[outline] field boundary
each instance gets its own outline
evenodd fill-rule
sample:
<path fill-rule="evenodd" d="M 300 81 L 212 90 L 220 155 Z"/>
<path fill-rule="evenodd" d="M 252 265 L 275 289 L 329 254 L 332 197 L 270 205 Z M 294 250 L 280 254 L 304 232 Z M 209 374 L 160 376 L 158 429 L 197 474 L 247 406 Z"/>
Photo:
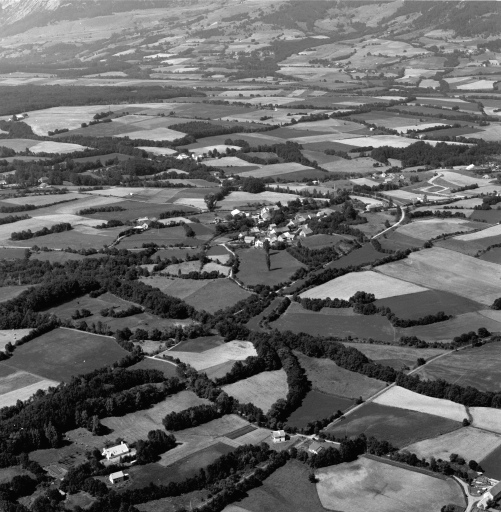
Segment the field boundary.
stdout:
<path fill-rule="evenodd" d="M 365 458 L 390 465 L 396 467 L 423 474 L 427 476 L 433 477 L 440 480 L 447 481 L 450 479 L 444 475 L 432 472 L 423 468 L 420 468 L 408 465 L 407 464 L 371 454 L 366 453 L 361 456 Z"/>

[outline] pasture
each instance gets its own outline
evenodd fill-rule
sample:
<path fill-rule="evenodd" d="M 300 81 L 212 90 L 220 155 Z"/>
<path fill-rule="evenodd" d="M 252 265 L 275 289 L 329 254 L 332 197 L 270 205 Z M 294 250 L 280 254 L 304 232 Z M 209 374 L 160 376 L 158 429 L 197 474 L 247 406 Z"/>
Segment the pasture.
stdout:
<path fill-rule="evenodd" d="M 501 344 L 497 342 L 493 342 L 480 347 L 468 348 L 456 352 L 452 352 L 446 356 L 430 363 L 418 371 L 418 375 L 425 380 L 435 380 L 442 379 L 460 386 L 471 386 L 483 391 L 501 392 L 501 369 L 499 364 L 501 356 Z"/>
<path fill-rule="evenodd" d="M 31 286 L 27 285 L 16 286 L 12 285 L 13 286 L 6 286 L 0 287 L 0 302 L 5 302 L 10 300 L 18 296 L 26 290 Z"/>
<path fill-rule="evenodd" d="M 79 193 L 69 192 L 71 193 L 64 194 L 50 195 L 52 194 L 35 195 L 23 197 L 18 197 L 3 199 L 3 201 L 9 205 L 23 205 L 27 204 L 34 205 L 38 207 L 45 206 L 51 204 L 71 201 L 77 199 L 81 199 L 87 197 L 84 195 Z"/>
<path fill-rule="evenodd" d="M 473 419 L 472 426 L 482 429 L 501 434 L 501 411 L 500 409 L 484 407 L 470 407 L 469 411 Z"/>
<path fill-rule="evenodd" d="M 267 165 L 263 166 L 259 169 L 251 171 L 247 171 L 240 173 L 240 177 L 244 177 L 265 178 L 279 176 L 290 173 L 295 172 L 311 171 L 313 168 L 302 165 L 298 163 L 282 163 L 278 164 Z"/>
<path fill-rule="evenodd" d="M 239 400 L 240 403 L 251 403 L 263 410 L 265 414 L 278 399 L 285 399 L 288 391 L 287 376 L 284 369 L 273 371 L 267 371 L 256 375 L 222 387 L 227 394 Z"/>
<path fill-rule="evenodd" d="M 193 352 L 186 352 L 174 350 L 170 350 L 162 353 L 159 356 L 165 355 L 180 359 L 182 361 L 192 366 L 197 370 L 203 370 L 229 361 L 244 360 L 249 356 L 256 356 L 256 351 L 252 342 L 234 340 L 229 342 L 199 353 Z"/>
<path fill-rule="evenodd" d="M 42 251 L 44 252 L 32 253 L 30 259 L 34 260 L 45 261 L 52 263 L 59 263 L 63 264 L 68 261 L 79 261 L 85 259 L 85 256 L 75 253 L 68 252 L 62 251 Z"/>
<path fill-rule="evenodd" d="M 384 388 L 385 383 L 345 369 L 340 367 L 335 363 L 329 359 L 312 358 L 297 352 L 294 354 L 298 357 L 301 367 L 305 370 L 308 379 L 312 382 L 313 389 L 326 393 L 340 396 L 351 399 L 355 399 L 361 397 L 365 399 Z"/>
<path fill-rule="evenodd" d="M 378 315 L 362 315 L 356 314 L 350 309 L 323 308 L 320 312 L 311 311 L 304 309 L 297 303 L 292 303 L 286 312 L 279 319 L 272 323 L 272 327 L 281 330 L 290 330 L 297 333 L 304 332 L 316 336 L 330 336 L 343 338 L 374 339 L 393 342 L 398 339 L 397 333 L 386 317 Z"/>
<path fill-rule="evenodd" d="M 173 141 L 177 139 L 182 139 L 185 135 L 184 133 L 164 127 L 159 127 L 155 128 L 133 131 L 126 131 L 122 133 L 113 134 L 113 137 L 119 138 L 123 137 L 127 137 L 131 140 L 144 139 L 155 141 Z"/>
<path fill-rule="evenodd" d="M 325 508 L 321 505 L 315 486 L 308 481 L 309 469 L 306 465 L 292 459 L 272 474 L 259 486 L 249 490 L 246 496 L 239 501 L 224 508 L 222 512 L 324 512 Z"/>
<path fill-rule="evenodd" d="M 372 436 L 389 441 L 393 445 L 400 448 L 424 439 L 432 438 L 458 429 L 463 426 L 460 422 L 424 413 L 386 406 L 371 402 L 349 414 L 345 418 L 327 427 L 326 431 L 338 438 L 355 437 L 363 433 L 368 437 Z"/>
<path fill-rule="evenodd" d="M 88 373 L 98 368 L 109 365 L 125 356 L 127 352 L 118 345 L 114 339 L 71 329 L 58 328 L 16 348 L 14 355 L 8 360 L 8 365 L 17 369 L 27 372 L 32 372 L 46 379 L 68 382 L 72 376 Z"/>
<path fill-rule="evenodd" d="M 501 435 L 471 427 L 465 427 L 458 430 L 418 442 L 405 447 L 405 449 L 417 455 L 419 459 L 424 458 L 429 459 L 432 457 L 448 460 L 451 453 L 456 453 L 463 457 L 467 461 L 472 460 L 479 461 L 485 458 L 491 453 L 501 446 Z"/>
<path fill-rule="evenodd" d="M 412 347 L 393 345 L 385 345 L 365 343 L 343 343 L 345 346 L 352 347 L 363 353 L 370 359 L 384 365 L 390 366 L 399 370 L 405 366 L 411 368 L 415 366 L 418 358 L 423 358 L 426 360 L 433 358 L 445 352 L 443 349 L 421 349 Z"/>
<path fill-rule="evenodd" d="M 285 204 L 298 198 L 295 194 L 267 191 L 256 194 L 240 191 L 231 192 L 231 193 L 218 203 L 220 210 L 231 210 L 235 208 L 258 203 L 259 204 L 275 204 L 280 201 Z"/>
<path fill-rule="evenodd" d="M 446 291 L 481 303 L 490 306 L 494 300 L 501 295 L 501 284 L 497 284 L 501 276 L 501 266 L 487 262 L 445 249 L 439 248 L 432 248 L 410 254 L 406 259 L 380 266 L 377 270 L 384 275 L 404 279 L 414 284 L 438 290 Z"/>
<path fill-rule="evenodd" d="M 373 402 L 377 404 L 391 407 L 395 407 L 441 417 L 455 421 L 460 422 L 468 416 L 465 406 L 448 400 L 435 398 L 423 395 L 398 386 L 393 386 L 384 393 L 378 396 Z"/>
<path fill-rule="evenodd" d="M 304 292 L 299 295 L 303 298 L 317 298 L 321 299 L 330 298 L 337 298 L 347 300 L 351 297 L 358 291 L 363 291 L 374 294 L 376 299 L 380 299 L 390 297 L 425 291 L 425 288 L 403 280 L 394 278 L 388 278 L 373 271 L 363 271 L 350 273 L 327 282 Z"/>
<path fill-rule="evenodd" d="M 405 503 L 404 509 L 408 512 L 420 512 L 424 510 L 435 511 L 448 504 L 464 506 L 464 500 L 461 488 L 454 480 L 422 473 L 370 458 L 362 457 L 355 461 L 325 468 L 315 472 L 318 478 L 317 489 L 320 501 L 325 508 L 339 512 L 350 512 L 354 510 L 380 512 L 401 512 Z"/>
<path fill-rule="evenodd" d="M 286 251 L 271 250 L 270 255 L 271 267 L 269 272 L 266 266 L 265 251 L 255 248 L 241 250 L 237 253 L 240 260 L 239 273 L 235 276 L 247 286 L 253 285 L 264 284 L 272 286 L 288 281 L 293 274 L 300 268 L 305 266 L 297 260 Z"/>
<path fill-rule="evenodd" d="M 287 420 L 287 425 L 299 428 L 305 427 L 308 423 L 320 419 L 330 417 L 339 410 L 344 411 L 353 405 L 353 401 L 349 399 L 321 392 L 313 389 L 306 396 L 303 400 L 301 406 L 292 413 Z"/>
<path fill-rule="evenodd" d="M 344 256 L 342 256 L 338 259 L 331 262 L 326 266 L 329 268 L 335 268 L 342 269 L 351 266 L 368 265 L 386 257 L 385 253 L 378 252 L 371 244 L 366 244 L 361 247 L 354 250 Z M 308 246 L 307 243 L 302 242 L 303 246 Z M 306 238 L 308 241 L 310 238 Z"/>

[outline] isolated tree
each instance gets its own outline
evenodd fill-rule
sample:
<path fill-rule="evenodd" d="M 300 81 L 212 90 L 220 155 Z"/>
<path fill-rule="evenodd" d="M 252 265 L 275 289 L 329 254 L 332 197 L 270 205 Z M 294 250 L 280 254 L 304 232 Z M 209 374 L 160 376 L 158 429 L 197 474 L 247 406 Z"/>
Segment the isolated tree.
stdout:
<path fill-rule="evenodd" d="M 264 240 L 263 244 L 263 248 L 265 252 L 265 259 L 268 270 L 269 272 L 271 269 L 270 249 L 271 248 L 269 240 Z"/>
<path fill-rule="evenodd" d="M 214 211 L 216 207 L 217 201 L 215 194 L 208 194 L 204 197 L 204 201 L 209 211 Z"/>

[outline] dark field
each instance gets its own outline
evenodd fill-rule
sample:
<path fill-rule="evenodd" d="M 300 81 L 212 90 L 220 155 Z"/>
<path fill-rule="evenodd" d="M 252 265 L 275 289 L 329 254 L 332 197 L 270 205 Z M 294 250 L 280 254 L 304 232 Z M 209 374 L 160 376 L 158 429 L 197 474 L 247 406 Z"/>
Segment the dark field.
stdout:
<path fill-rule="evenodd" d="M 241 512 L 245 510 L 251 512 L 322 512 L 326 510 L 321 504 L 314 484 L 309 482 L 308 477 L 310 470 L 308 466 L 297 461 L 292 460 L 276 471 L 259 486 L 249 491 L 245 498 L 227 507 L 225 512 Z"/>
<path fill-rule="evenodd" d="M 366 244 L 360 248 L 356 249 L 345 256 L 328 264 L 328 268 L 334 268 L 341 269 L 350 266 L 354 266 L 370 264 L 388 256 L 387 254 L 378 252 L 371 244 Z"/>
<path fill-rule="evenodd" d="M 149 230 L 140 234 L 136 234 L 121 240 L 117 247 L 121 249 L 141 248 L 144 243 L 155 243 L 158 245 L 170 246 L 179 244 L 190 247 L 203 245 L 203 241 L 194 237 L 189 238 L 185 236 L 185 232 L 182 226 L 177 226 L 175 227 Z"/>
<path fill-rule="evenodd" d="M 395 231 L 388 234 L 388 238 L 380 237 L 378 239 L 383 249 L 389 249 L 393 251 L 403 250 L 422 247 L 426 241 L 416 239 L 401 233 Z"/>
<path fill-rule="evenodd" d="M 435 380 L 442 379 L 447 381 L 464 387 L 471 386 L 483 391 L 491 391 L 496 393 L 501 391 L 501 343 L 497 342 L 492 342 L 477 348 L 469 348 L 456 352 L 450 354 L 430 363 L 416 373 L 423 379 L 428 380 Z"/>
<path fill-rule="evenodd" d="M 174 364 L 158 359 L 146 358 L 141 361 L 128 368 L 132 369 L 158 370 L 159 370 L 163 373 L 166 378 L 175 377 L 179 377 L 179 375 Z"/>
<path fill-rule="evenodd" d="M 218 279 L 214 280 L 210 280 L 207 285 L 197 291 L 184 299 L 188 304 L 201 311 L 204 310 L 210 313 L 214 313 L 220 309 L 224 309 L 235 304 L 240 301 L 248 298 L 251 294 L 237 285 L 229 279 Z"/>
<path fill-rule="evenodd" d="M 8 360 L 8 365 L 25 371 L 34 373 L 48 379 L 68 382 L 72 376 L 88 373 L 104 366 L 109 365 L 125 356 L 127 352 L 123 349 L 111 338 L 63 328 L 58 328 L 16 348 L 14 355 Z"/>
<path fill-rule="evenodd" d="M 495 224 L 501 222 L 501 209 L 492 209 L 490 210 L 474 210 L 472 214 L 468 219 L 477 221 L 479 220 L 484 221 L 491 224 Z"/>
<path fill-rule="evenodd" d="M 286 422 L 289 426 L 301 428 L 306 426 L 308 422 L 328 417 L 334 414 L 339 410 L 344 411 L 353 405 L 353 401 L 347 398 L 340 397 L 321 392 L 316 390 L 311 390 L 306 396 L 303 401 L 301 406 L 293 412 Z"/>
<path fill-rule="evenodd" d="M 501 447 L 498 447 L 485 458 L 479 462 L 481 467 L 484 469 L 486 476 L 496 479 L 501 479 Z"/>
<path fill-rule="evenodd" d="M 293 303 L 284 315 L 270 325 L 280 330 L 289 330 L 296 333 L 304 332 L 316 336 L 325 336 L 362 338 L 393 342 L 399 337 L 386 317 L 375 315 L 370 316 L 354 314 L 351 310 L 347 311 L 337 309 L 325 308 L 320 312 L 307 311 L 299 305 Z"/>
<path fill-rule="evenodd" d="M 376 306 L 389 307 L 399 318 L 408 319 L 418 319 L 424 316 L 438 313 L 440 310 L 449 315 L 456 315 L 469 312 L 477 311 L 486 308 L 483 305 L 469 299 L 458 296 L 448 292 L 435 290 L 431 290 L 381 299 L 375 301 Z"/>
<path fill-rule="evenodd" d="M 269 176 L 274 177 L 275 181 L 299 181 L 305 179 L 312 180 L 316 180 L 325 178 L 327 173 L 324 171 L 316 169 L 307 169 L 305 170 L 297 171 L 276 176 Z"/>
<path fill-rule="evenodd" d="M 30 259 L 35 259 L 41 261 L 47 261 L 51 263 L 63 263 L 67 261 L 83 260 L 86 257 L 77 253 L 73 253 L 61 251 L 51 251 L 49 252 L 45 252 L 33 253 L 30 257 Z"/>
<path fill-rule="evenodd" d="M 363 432 L 367 437 L 374 436 L 380 440 L 387 440 L 395 446 L 400 447 L 425 439 L 431 438 L 461 428 L 461 423 L 432 415 L 370 403 L 363 406 L 336 424 L 327 428 L 328 432 L 339 438 L 358 436 Z"/>
<path fill-rule="evenodd" d="M 17 248 L 13 247 L 14 248 L 0 248 L 0 259 L 24 259 L 26 250 L 21 248 Z M 26 244 L 27 248 L 29 244 Z"/>
<path fill-rule="evenodd" d="M 186 255 L 192 256 L 199 253 L 201 251 L 198 249 L 187 249 L 173 248 L 171 249 L 161 249 L 153 254 L 152 259 L 155 261 L 158 256 L 161 259 L 171 259 L 175 257 L 181 260 L 186 260 Z"/>
<path fill-rule="evenodd" d="M 301 243 L 303 247 L 307 247 L 311 249 L 320 249 L 337 243 L 344 240 L 350 240 L 351 238 L 335 234 L 317 234 L 305 238 Z"/>
<path fill-rule="evenodd" d="M 182 341 L 180 344 L 176 346 L 175 350 L 178 351 L 198 353 L 217 347 L 224 343 L 224 338 L 221 336 L 208 336 Z"/>
<path fill-rule="evenodd" d="M 281 251 L 270 250 L 271 268 L 269 272 L 266 266 L 264 250 L 253 248 L 239 251 L 240 264 L 239 271 L 236 277 L 247 285 L 266 284 L 270 286 L 285 282 L 293 275 L 295 271 L 304 265 L 291 256 L 285 250 Z"/>
<path fill-rule="evenodd" d="M 479 259 L 485 261 L 501 264 L 501 248 L 493 248 L 488 251 L 480 256 Z"/>

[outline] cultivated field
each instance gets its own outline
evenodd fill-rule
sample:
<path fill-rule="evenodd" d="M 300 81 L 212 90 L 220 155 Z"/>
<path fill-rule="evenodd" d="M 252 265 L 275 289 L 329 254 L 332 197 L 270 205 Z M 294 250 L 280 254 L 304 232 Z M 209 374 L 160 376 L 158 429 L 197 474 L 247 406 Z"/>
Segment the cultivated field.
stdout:
<path fill-rule="evenodd" d="M 467 241 L 471 241 L 480 240 L 484 238 L 494 237 L 501 235 L 501 225 L 497 224 L 497 225 L 489 227 L 488 228 L 478 232 L 463 235 L 459 235 L 453 238 L 456 240 Z"/>
<path fill-rule="evenodd" d="M 490 306 L 494 300 L 501 295 L 501 284 L 497 284 L 501 276 L 501 269 L 499 265 L 483 261 L 441 248 L 433 248 L 413 253 L 403 260 L 378 267 L 378 272 L 399 279 L 405 279 L 411 283 L 439 290 L 447 291 Z"/>
<path fill-rule="evenodd" d="M 358 436 L 363 433 L 368 437 L 373 436 L 377 438 L 386 440 L 399 448 L 421 440 L 435 437 L 461 428 L 462 424 L 456 421 L 428 414 L 381 405 L 371 402 L 350 414 L 344 419 L 327 428 L 328 432 L 339 438 Z"/>
<path fill-rule="evenodd" d="M 296 354 L 302 367 L 306 372 L 308 378 L 312 383 L 312 388 L 325 393 L 342 396 L 351 399 L 355 399 L 361 396 L 365 399 L 383 388 L 385 383 L 342 368 L 329 359 L 321 359 L 309 357 L 297 352 Z"/>
<path fill-rule="evenodd" d="M 239 400 L 240 403 L 252 403 L 261 409 L 266 413 L 278 399 L 285 399 L 288 391 L 287 376 L 284 370 L 280 369 L 281 370 L 263 372 L 259 374 L 232 384 L 227 385 L 222 388 L 227 394 Z"/>
<path fill-rule="evenodd" d="M 457 352 L 452 352 L 446 357 L 441 358 L 427 365 L 417 372 L 423 379 L 432 380 L 442 379 L 460 386 L 471 386 L 484 391 L 488 391 L 497 392 L 501 391 L 501 370 L 500 366 L 501 352 L 501 344 L 496 342 L 487 344 L 477 348 L 472 349 L 468 348 Z"/>
<path fill-rule="evenodd" d="M 200 353 L 192 352 L 186 352 L 171 350 L 165 352 L 159 355 L 160 358 L 164 354 L 180 360 L 192 366 L 197 370 L 203 370 L 223 363 L 229 361 L 243 360 L 250 356 L 256 356 L 256 351 L 252 342 L 234 340 L 219 346 Z"/>
<path fill-rule="evenodd" d="M 87 197 L 83 194 L 71 192 L 67 194 L 48 195 L 36 195 L 24 197 L 18 197 L 3 199 L 2 201 L 9 204 L 16 205 L 22 205 L 29 204 L 37 206 L 43 206 L 56 203 L 71 201 L 77 199 L 84 199 Z"/>
<path fill-rule="evenodd" d="M 381 405 L 400 408 L 437 416 L 460 422 L 468 416 L 465 406 L 448 400 L 430 397 L 413 392 L 399 386 L 394 386 L 387 391 L 376 398 L 373 403 Z"/>
<path fill-rule="evenodd" d="M 154 359 L 150 357 L 147 357 L 138 363 L 129 367 L 129 369 L 141 369 L 152 370 L 150 369 L 158 370 L 162 372 L 166 378 L 175 377 L 179 377 L 176 365 L 170 362 L 158 359 Z"/>
<path fill-rule="evenodd" d="M 127 352 L 123 349 L 111 338 L 65 328 L 58 328 L 16 348 L 14 355 L 8 360 L 8 365 L 27 372 L 32 372 L 44 378 L 68 382 L 72 376 L 87 373 L 104 366 L 109 365 L 125 356 Z"/>
<path fill-rule="evenodd" d="M 320 501 L 315 486 L 308 481 L 309 468 L 305 464 L 292 460 L 276 471 L 259 486 L 250 490 L 243 499 L 225 508 L 222 512 L 324 512 L 325 510 Z"/>
<path fill-rule="evenodd" d="M 405 447 L 404 449 L 416 454 L 420 458 L 430 459 L 430 457 L 441 458 L 444 460 L 448 460 L 451 453 L 457 453 L 468 461 L 471 460 L 479 461 L 485 458 L 492 452 L 501 446 L 501 435 L 470 427 L 466 427 L 434 438 L 424 440 Z"/>
<path fill-rule="evenodd" d="M 246 192 L 238 191 L 236 192 L 232 192 L 221 201 L 218 204 L 221 210 L 229 210 L 250 204 L 254 204 L 258 203 L 261 204 L 275 204 L 280 201 L 284 204 L 297 199 L 298 195 L 268 191 L 256 194 Z M 205 205 L 201 207 L 205 209 Z"/>
<path fill-rule="evenodd" d="M 0 287 L 0 302 L 4 302 L 12 299 L 18 296 L 26 290 L 31 287 L 27 285 L 22 285 L 20 286 L 6 286 Z M 5 258 L 5 255 L 0 253 L 1 258 Z M 14 252 L 17 250 L 6 250 L 9 252 Z M 0 338 L 3 339 L 3 337 Z"/>
<path fill-rule="evenodd" d="M 0 407 L 5 407 L 15 405 L 18 400 L 24 401 L 29 399 L 38 389 L 47 390 L 48 388 L 57 386 L 59 382 L 52 380 L 44 379 L 40 376 L 22 371 L 16 371 L 0 377 Z M 3 365 L 0 371 L 5 374 L 5 369 L 10 372 L 12 368 Z"/>
<path fill-rule="evenodd" d="M 354 510 L 380 512 L 401 512 L 405 503 L 404 507 L 407 512 L 420 512 L 424 510 L 438 510 L 443 506 L 450 503 L 463 506 L 464 500 L 460 486 L 452 479 L 446 479 L 421 473 L 364 457 L 352 462 L 322 469 L 316 472 L 318 478 L 317 489 L 321 503 L 325 508 L 339 512 L 350 512 Z"/>
<path fill-rule="evenodd" d="M 268 165 L 264 166 L 259 169 L 252 171 L 247 171 L 239 174 L 242 177 L 246 177 L 265 178 L 275 176 L 279 176 L 293 172 L 304 171 L 312 170 L 312 168 L 296 163 L 284 163 L 280 164 L 276 164 Z"/>
<path fill-rule="evenodd" d="M 390 279 L 375 272 L 371 271 L 365 271 L 351 273 L 332 280 L 302 293 L 300 296 L 304 298 L 336 298 L 348 300 L 352 296 L 358 291 L 363 291 L 374 294 L 378 300 L 379 299 L 423 291 L 425 291 L 425 288 L 399 279 Z"/>

